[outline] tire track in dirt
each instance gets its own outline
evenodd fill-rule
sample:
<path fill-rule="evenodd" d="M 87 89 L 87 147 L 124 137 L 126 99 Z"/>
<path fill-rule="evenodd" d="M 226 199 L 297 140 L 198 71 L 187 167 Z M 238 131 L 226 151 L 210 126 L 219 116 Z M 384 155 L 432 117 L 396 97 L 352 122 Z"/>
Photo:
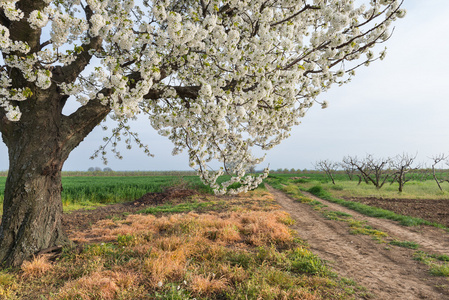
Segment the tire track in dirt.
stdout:
<path fill-rule="evenodd" d="M 368 289 L 375 299 L 433 299 L 438 300 L 449 299 L 449 282 L 447 278 L 437 277 L 429 275 L 429 267 L 412 259 L 414 250 L 378 243 L 368 236 L 350 234 L 347 223 L 326 219 L 309 205 L 300 203 L 293 200 L 283 193 L 267 185 L 269 191 L 284 210 L 288 212 L 296 222 L 293 227 L 298 233 L 300 237 L 308 242 L 313 253 L 325 260 L 340 275 L 354 280 Z M 430 253 L 449 254 L 449 234 L 442 230 L 429 227 L 414 228 L 401 226 L 392 221 L 367 217 L 351 210 L 308 194 L 306 196 L 313 198 L 328 206 L 327 209 L 349 213 L 357 220 L 366 220 L 367 224 L 386 233 L 391 237 L 401 240 L 413 241 L 422 245 L 419 249 Z"/>
<path fill-rule="evenodd" d="M 319 201 L 328 206 L 327 208 L 334 211 L 339 211 L 348 213 L 358 220 L 367 221 L 369 224 L 377 229 L 387 233 L 394 238 L 404 241 L 411 241 L 420 244 L 420 250 L 433 254 L 444 254 L 449 255 L 449 233 L 442 229 L 430 226 L 410 227 L 399 225 L 398 222 L 385 219 L 381 219 L 367 216 L 354 211 L 350 209 L 317 197 L 307 192 L 301 192 L 307 197 Z"/>

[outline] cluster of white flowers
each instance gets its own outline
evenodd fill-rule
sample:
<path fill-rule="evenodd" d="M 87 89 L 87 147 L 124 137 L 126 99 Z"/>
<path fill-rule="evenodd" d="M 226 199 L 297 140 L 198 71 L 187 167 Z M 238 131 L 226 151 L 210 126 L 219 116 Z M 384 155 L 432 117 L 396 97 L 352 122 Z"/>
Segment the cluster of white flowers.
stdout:
<path fill-rule="evenodd" d="M 46 26 L 49 20 L 47 15 L 44 13 L 38 10 L 35 10 L 31 12 L 28 18 L 28 21 L 31 27 L 31 28 L 36 29 L 42 28 Z"/>
<path fill-rule="evenodd" d="M 80 35 L 84 35 L 88 29 L 88 22 L 85 20 L 71 15 L 66 13 L 62 13 L 59 11 L 52 9 L 48 9 L 52 20 L 51 25 L 52 29 L 50 33 L 53 47 L 57 48 L 67 43 L 72 43 L 80 38 Z"/>
<path fill-rule="evenodd" d="M 89 33 L 91 37 L 95 37 L 99 35 L 99 31 L 106 25 L 106 22 L 104 18 L 99 14 L 94 14 L 90 19 L 91 26 L 90 27 Z"/>
<path fill-rule="evenodd" d="M 73 95 L 83 105 L 95 100 L 111 107 L 120 122 L 133 117 L 142 111 L 148 115 L 152 126 L 161 134 L 169 137 L 174 144 L 174 155 L 187 149 L 190 159 L 190 165 L 199 171 L 204 182 L 212 186 L 216 193 L 225 193 L 233 182 L 242 185 L 233 192 L 245 191 L 258 185 L 268 175 L 268 170 L 257 176 L 248 176 L 245 172 L 246 166 L 258 164 L 264 159 L 252 157 L 250 150 L 255 145 L 267 150 L 281 142 L 315 102 L 327 108 L 327 101 L 317 102 L 316 97 L 335 83 L 342 84 L 348 81 L 357 67 L 385 56 L 384 50 L 378 55 L 371 50 L 375 44 L 390 38 L 389 28 L 394 20 L 405 15 L 400 0 L 365 1 L 366 5 L 356 7 L 353 0 L 280 0 L 276 1 L 256 0 L 215 0 L 206 5 L 204 1 L 147 0 L 140 8 L 131 0 L 45 1 L 46 7 L 26 15 L 15 7 L 16 0 L 0 1 L 0 7 L 10 20 L 26 20 L 33 30 L 49 30 L 51 41 L 31 54 L 29 45 L 20 41 L 11 41 L 8 27 L 0 25 L 0 51 L 11 54 L 4 59 L 6 67 L 19 69 L 28 81 L 33 82 L 37 88 L 46 89 L 55 83 L 65 95 Z M 87 53 L 97 65 L 69 81 L 56 82 L 49 65 L 69 67 L 78 62 L 76 58 Z M 7 71 L 0 74 L 0 104 L 7 112 L 8 119 L 18 121 L 21 112 L 11 104 L 17 94 L 30 95 L 25 90 L 8 93 L 12 88 Z M 214 160 L 222 162 L 226 167 L 211 173 L 207 166 Z M 234 176 L 227 182 L 218 185 L 217 178 L 227 172 Z"/>
<path fill-rule="evenodd" d="M 21 10 L 16 8 L 16 3 L 20 0 L 2 0 L 4 1 L 0 1 L 0 7 L 7 18 L 12 21 L 17 21 L 23 18 L 24 14 Z"/>
<path fill-rule="evenodd" d="M 9 33 L 9 29 L 4 26 L 0 25 L 0 46 L 5 49 L 9 48 L 9 46 L 11 42 L 10 37 L 9 39 L 10 34 Z"/>

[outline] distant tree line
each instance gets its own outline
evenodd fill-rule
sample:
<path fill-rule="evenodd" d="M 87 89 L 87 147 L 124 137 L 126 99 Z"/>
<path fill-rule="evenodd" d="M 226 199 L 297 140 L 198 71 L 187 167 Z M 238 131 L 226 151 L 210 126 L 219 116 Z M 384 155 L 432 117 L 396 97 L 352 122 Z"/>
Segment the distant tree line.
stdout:
<path fill-rule="evenodd" d="M 270 173 L 287 174 L 295 174 L 303 172 L 299 169 L 292 168 L 290 169 L 284 168 L 280 168 L 275 170 L 270 170 Z"/>
<path fill-rule="evenodd" d="M 102 169 L 99 167 L 90 167 L 88 170 L 88 172 L 113 172 L 113 170 L 111 168 L 107 167 Z"/>

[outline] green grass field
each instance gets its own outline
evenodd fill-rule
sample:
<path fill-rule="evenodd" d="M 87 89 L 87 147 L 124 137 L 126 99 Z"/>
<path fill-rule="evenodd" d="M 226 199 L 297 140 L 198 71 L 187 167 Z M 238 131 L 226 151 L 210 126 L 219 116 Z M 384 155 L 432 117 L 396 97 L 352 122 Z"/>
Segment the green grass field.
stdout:
<path fill-rule="evenodd" d="M 449 185 L 442 185 L 443 189 L 446 188 L 446 190 L 440 191 L 434 180 L 418 181 L 411 181 L 405 184 L 403 193 L 398 192 L 398 184 L 396 183 L 391 184 L 387 182 L 381 189 L 376 189 L 374 185 L 370 184 L 362 183 L 358 185 L 357 181 L 351 181 L 348 180 L 344 181 L 336 181 L 335 186 L 330 182 L 323 183 L 315 181 L 311 181 L 305 184 L 306 187 L 311 187 L 320 184 L 325 190 L 330 190 L 335 197 L 364 197 L 387 198 L 420 199 L 449 199 Z"/>
<path fill-rule="evenodd" d="M 181 184 L 200 189 L 211 193 L 211 189 L 203 185 L 197 175 L 178 175 L 150 175 L 143 173 L 121 173 L 117 176 L 104 176 L 107 174 L 101 174 L 85 176 L 63 176 L 62 181 L 63 186 L 62 199 L 65 206 L 74 205 L 75 207 L 80 206 L 99 204 L 107 204 L 120 202 L 131 201 L 151 192 L 160 192 L 166 187 Z M 321 185 L 323 189 L 331 191 L 334 197 L 369 197 L 427 199 L 449 199 L 449 183 L 442 183 L 443 191 L 440 191 L 433 180 L 419 181 L 411 181 L 406 184 L 402 193 L 397 192 L 398 187 L 397 183 L 392 184 L 386 183 L 381 189 L 377 189 L 371 184 L 362 183 L 358 185 L 357 180 L 351 181 L 343 174 L 336 174 L 336 185 L 332 184 L 324 174 L 314 173 L 303 173 L 299 174 L 274 174 L 269 176 L 283 182 L 293 177 L 309 177 L 305 179 L 297 179 L 292 182 L 299 183 L 307 189 L 317 185 Z M 0 203 L 3 202 L 6 177 L 0 175 Z M 76 175 L 87 175 L 87 171 Z"/>
<path fill-rule="evenodd" d="M 62 180 L 63 189 L 62 194 L 62 199 L 64 203 L 90 202 L 95 202 L 104 204 L 131 201 L 140 197 L 147 193 L 156 192 L 162 192 L 164 188 L 179 184 L 184 184 L 193 186 L 202 184 L 197 176 L 188 176 L 184 177 L 170 176 L 144 176 L 96 177 L 82 177 L 63 177 Z"/>
<path fill-rule="evenodd" d="M 403 192 L 399 193 L 397 183 L 390 184 L 388 181 L 381 189 L 377 189 L 373 184 L 367 184 L 363 182 L 359 184 L 357 180 L 350 181 L 347 176 L 338 173 L 335 177 L 335 185 L 323 174 L 273 174 L 269 176 L 273 180 L 285 183 L 289 182 L 294 183 L 299 183 L 305 188 L 310 188 L 319 184 L 324 189 L 330 191 L 334 197 L 342 198 L 351 197 L 361 197 L 419 199 L 449 199 L 449 183 L 445 182 L 441 184 L 443 191 L 440 191 L 435 181 L 430 179 L 423 181 L 414 180 L 406 183 Z M 290 179 L 295 177 L 299 177 L 299 179 Z M 308 177 L 306 179 L 300 177 Z"/>

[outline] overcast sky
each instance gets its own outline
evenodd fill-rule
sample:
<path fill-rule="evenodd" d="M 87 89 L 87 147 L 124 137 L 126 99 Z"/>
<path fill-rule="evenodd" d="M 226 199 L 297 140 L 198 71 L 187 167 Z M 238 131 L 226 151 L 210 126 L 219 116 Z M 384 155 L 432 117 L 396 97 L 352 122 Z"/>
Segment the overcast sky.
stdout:
<path fill-rule="evenodd" d="M 369 153 L 377 157 L 395 156 L 404 152 L 417 155 L 417 160 L 424 163 L 430 163 L 428 157 L 442 152 L 449 154 L 449 26 L 449 0 L 405 0 L 404 6 L 407 10 L 407 16 L 396 23 L 393 36 L 386 44 L 388 51 L 385 59 L 359 69 L 352 82 L 341 87 L 335 86 L 330 92 L 320 95 L 319 100 L 328 100 L 329 107 L 323 110 L 317 105 L 310 110 L 300 125 L 293 130 L 291 137 L 275 148 L 267 152 L 266 160 L 260 165 L 261 169 L 269 164 L 271 169 L 285 168 L 312 169 L 315 161 L 323 159 L 339 161 L 346 155 L 355 155 L 362 157 Z M 145 120 L 139 120 L 133 128 L 139 132 L 141 139 L 149 145 L 154 158 L 147 157 L 138 149 L 122 150 L 123 160 L 117 160 L 111 154 L 108 166 L 114 170 L 189 170 L 187 156 L 183 154 L 176 156 L 171 156 L 172 144 L 166 138 L 158 136 Z M 100 159 L 90 160 L 89 157 L 100 144 L 105 133 L 98 127 L 71 154 L 64 166 L 64 170 L 86 170 L 90 167 L 104 167 Z M 7 148 L 0 142 L 0 170 L 8 169 Z"/>

